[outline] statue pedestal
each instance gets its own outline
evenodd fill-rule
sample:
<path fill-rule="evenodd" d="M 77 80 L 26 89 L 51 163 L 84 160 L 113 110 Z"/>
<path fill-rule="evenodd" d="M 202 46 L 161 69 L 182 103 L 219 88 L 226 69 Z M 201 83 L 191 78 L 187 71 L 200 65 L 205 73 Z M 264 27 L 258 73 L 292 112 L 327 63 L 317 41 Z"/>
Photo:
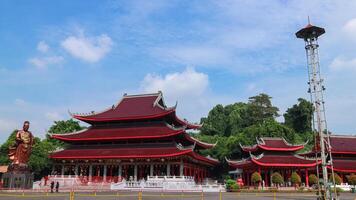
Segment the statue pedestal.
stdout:
<path fill-rule="evenodd" d="M 32 189 L 34 177 L 32 173 L 29 169 L 27 165 L 17 165 L 13 164 L 8 167 L 8 172 L 4 173 L 2 177 L 3 181 L 3 187 L 9 189 Z"/>

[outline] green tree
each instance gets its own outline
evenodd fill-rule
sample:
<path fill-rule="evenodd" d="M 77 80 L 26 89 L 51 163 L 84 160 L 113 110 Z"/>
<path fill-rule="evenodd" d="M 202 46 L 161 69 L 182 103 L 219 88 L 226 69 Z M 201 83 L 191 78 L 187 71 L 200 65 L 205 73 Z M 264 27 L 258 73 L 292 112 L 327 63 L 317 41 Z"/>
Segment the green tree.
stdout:
<path fill-rule="evenodd" d="M 31 155 L 29 161 L 29 166 L 32 170 L 36 179 L 39 179 L 49 174 L 52 168 L 52 162 L 50 158 L 49 157 L 50 152 L 54 151 L 57 147 L 52 143 L 47 140 L 46 139 L 41 141 L 40 138 L 35 137 L 34 140 L 34 146 L 33 146 Z"/>
<path fill-rule="evenodd" d="M 280 173 L 276 172 L 275 171 L 272 175 L 272 183 L 276 184 L 278 186 L 284 183 L 284 180 Z"/>
<path fill-rule="evenodd" d="M 246 128 L 243 130 L 243 134 L 248 138 L 248 141 L 253 141 L 251 142 L 255 143 L 255 138 L 264 137 L 282 137 L 289 141 L 289 142 L 294 143 L 295 141 L 295 134 L 293 130 L 276 121 L 273 119 L 269 119 L 260 124 L 255 124 Z"/>
<path fill-rule="evenodd" d="M 251 182 L 255 184 L 255 185 L 259 184 L 262 180 L 260 173 L 256 172 L 254 172 L 251 176 Z"/>
<path fill-rule="evenodd" d="M 224 110 L 224 106 L 223 106 L 220 104 L 218 104 L 210 111 L 207 118 L 203 118 L 201 119 L 201 123 L 203 123 L 202 132 L 207 135 L 225 135 L 225 134 L 227 126 L 226 120 L 227 121 Z"/>
<path fill-rule="evenodd" d="M 349 175 L 347 179 L 348 179 L 348 184 L 355 186 L 356 184 L 356 175 L 354 174 L 350 174 L 352 175 Z"/>
<path fill-rule="evenodd" d="M 334 173 L 335 184 L 338 185 L 340 185 L 342 182 L 342 180 L 340 176 L 336 173 Z M 333 181 L 332 175 L 330 175 L 329 178 L 330 181 Z"/>
<path fill-rule="evenodd" d="M 309 183 L 310 185 L 314 185 L 318 183 L 318 179 L 316 175 L 314 174 L 310 174 L 309 177 Z"/>
<path fill-rule="evenodd" d="M 293 105 L 292 107 L 287 109 L 286 113 L 284 114 L 285 124 L 289 127 L 293 129 L 297 132 L 299 133 L 310 132 L 312 131 L 312 124 L 313 106 L 310 102 L 302 98 L 298 98 L 298 104 Z"/>
<path fill-rule="evenodd" d="M 295 172 L 294 171 L 291 175 L 291 183 L 295 186 L 299 185 L 301 182 L 301 177 Z"/>
<path fill-rule="evenodd" d="M 16 135 L 18 130 L 14 130 L 10 135 L 6 141 L 7 142 L 3 143 L 0 147 L 0 164 L 3 165 L 9 165 L 10 163 L 10 161 L 8 157 L 9 149 L 9 147 L 15 143 Z"/>
<path fill-rule="evenodd" d="M 84 127 L 80 126 L 79 122 L 72 119 L 68 119 L 70 120 L 66 120 L 54 121 L 54 124 L 49 128 L 48 133 L 51 134 L 60 134 L 69 133 L 77 131 L 84 129 Z M 53 144 L 54 146 L 61 147 L 65 144 L 64 143 L 58 140 L 50 138 L 51 137 L 47 134 L 46 136 L 47 140 Z"/>
<path fill-rule="evenodd" d="M 262 93 L 261 94 L 249 98 L 248 106 L 248 110 L 247 111 L 250 125 L 255 124 L 259 124 L 265 122 L 266 120 L 273 119 L 279 116 L 278 112 L 279 110 L 277 107 L 273 106 L 271 100 L 273 98 L 266 94 Z"/>
<path fill-rule="evenodd" d="M 231 179 L 228 179 L 226 182 L 226 187 L 227 191 L 237 191 L 235 190 L 239 189 L 239 187 L 235 180 Z"/>

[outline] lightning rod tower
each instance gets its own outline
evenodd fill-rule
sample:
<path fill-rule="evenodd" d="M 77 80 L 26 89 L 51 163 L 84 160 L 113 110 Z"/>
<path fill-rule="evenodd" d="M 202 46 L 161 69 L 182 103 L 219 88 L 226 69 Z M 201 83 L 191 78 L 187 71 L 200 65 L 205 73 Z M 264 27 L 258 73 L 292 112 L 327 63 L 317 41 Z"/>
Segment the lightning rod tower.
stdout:
<path fill-rule="evenodd" d="M 296 37 L 304 40 L 305 44 L 306 54 L 307 58 L 308 74 L 309 79 L 308 84 L 309 86 L 308 93 L 310 93 L 310 97 L 314 108 L 313 117 L 313 128 L 316 133 L 315 137 L 316 141 L 316 155 L 320 155 L 320 159 L 317 157 L 316 159 L 318 163 L 321 159 L 321 166 L 323 178 L 323 184 L 321 190 L 323 192 L 319 192 L 319 198 L 329 200 L 333 199 L 331 195 L 331 186 L 328 180 L 328 168 L 332 169 L 331 170 L 332 178 L 334 189 L 336 189 L 335 184 L 333 166 L 332 161 L 330 139 L 330 135 L 327 129 L 326 117 L 325 110 L 325 103 L 323 99 L 323 92 L 325 88 L 323 84 L 323 80 L 321 77 L 319 60 L 318 49 L 318 37 L 325 33 L 325 29 L 323 28 L 311 25 L 308 18 L 308 25 L 300 30 L 296 33 Z"/>

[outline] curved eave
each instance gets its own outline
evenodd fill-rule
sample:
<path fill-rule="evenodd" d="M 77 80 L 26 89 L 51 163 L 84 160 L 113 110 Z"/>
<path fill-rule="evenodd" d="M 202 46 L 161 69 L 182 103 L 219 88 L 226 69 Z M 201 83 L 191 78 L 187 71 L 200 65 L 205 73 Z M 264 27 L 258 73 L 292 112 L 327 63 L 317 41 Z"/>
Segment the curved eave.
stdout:
<path fill-rule="evenodd" d="M 158 114 L 142 116 L 125 117 L 117 118 L 97 118 L 94 116 L 86 116 L 76 115 L 72 115 L 73 118 L 83 121 L 88 122 L 97 122 L 116 121 L 123 121 L 134 120 L 149 119 L 153 119 L 165 116 L 171 113 L 175 112 L 175 108 L 171 108 L 164 112 Z"/>
<path fill-rule="evenodd" d="M 255 155 L 250 154 L 251 160 L 254 164 L 265 167 L 315 167 L 316 165 L 321 163 L 321 161 L 311 160 L 313 159 L 308 159 L 301 157 L 297 155 L 292 155 L 295 157 L 299 159 L 304 160 L 315 161 L 312 163 L 287 163 L 277 162 L 273 163 L 269 162 L 262 162 L 261 160 L 264 156 L 264 154 L 263 153 L 258 156 L 253 156 Z"/>
<path fill-rule="evenodd" d="M 159 158 L 174 157 L 183 155 L 188 154 L 193 151 L 190 149 L 186 150 L 184 150 L 177 153 L 166 154 L 148 155 L 136 155 L 120 156 L 116 156 L 112 155 L 108 156 L 74 156 L 76 157 L 70 156 L 57 156 L 49 155 L 50 158 L 57 159 L 123 159 L 142 158 Z"/>
<path fill-rule="evenodd" d="M 258 146 L 257 145 L 249 146 L 244 146 L 240 144 L 239 144 L 242 150 L 246 152 L 254 152 L 258 150 Z"/>
<path fill-rule="evenodd" d="M 186 134 L 184 135 L 187 140 L 193 143 L 194 143 L 200 147 L 204 148 L 205 149 L 210 149 L 216 146 L 217 143 L 214 144 L 203 142 L 191 136 L 187 133 L 184 133 Z"/>
<path fill-rule="evenodd" d="M 331 154 L 351 154 L 356 155 L 356 151 L 332 151 L 334 150 L 330 151 L 333 153 Z"/>
<path fill-rule="evenodd" d="M 335 168 L 334 166 L 333 170 L 339 172 L 351 173 L 355 173 L 356 171 L 356 169 L 349 169 Z M 331 169 L 331 166 L 327 166 L 328 169 Z"/>
<path fill-rule="evenodd" d="M 258 145 L 258 147 L 264 150 L 271 151 L 297 151 L 304 148 L 304 146 L 295 146 L 288 148 L 280 148 L 270 147 L 262 145 Z"/>
<path fill-rule="evenodd" d="M 236 161 L 230 160 L 226 158 L 225 159 L 230 167 L 239 168 L 245 168 L 251 165 L 251 160 L 250 158 Z"/>
<path fill-rule="evenodd" d="M 264 163 L 259 161 L 255 159 L 252 159 L 252 162 L 258 165 L 266 167 L 315 167 L 316 165 L 316 163 L 304 164 L 287 163 Z M 321 161 L 318 161 L 318 165 L 320 162 Z"/>
<path fill-rule="evenodd" d="M 156 136 L 136 136 L 118 137 L 102 137 L 84 138 L 68 138 L 64 136 L 66 135 L 51 135 L 52 138 L 57 139 L 63 141 L 69 142 L 78 141 L 110 141 L 117 140 L 136 139 L 149 139 L 162 138 L 174 136 L 180 134 L 184 132 L 184 130 L 178 130 L 174 132 L 169 134 Z"/>
<path fill-rule="evenodd" d="M 192 124 L 188 122 L 185 120 L 180 119 L 179 117 L 175 115 L 175 112 L 174 114 L 175 120 L 181 124 L 183 125 L 181 126 L 185 126 L 189 129 L 200 129 L 202 126 L 202 124 Z"/>
<path fill-rule="evenodd" d="M 215 166 L 215 165 L 219 164 L 219 161 L 215 159 L 207 157 L 201 156 L 203 155 L 198 154 L 193 151 L 192 152 L 191 150 L 190 155 L 197 160 L 202 161 L 211 165 L 211 166 Z"/>

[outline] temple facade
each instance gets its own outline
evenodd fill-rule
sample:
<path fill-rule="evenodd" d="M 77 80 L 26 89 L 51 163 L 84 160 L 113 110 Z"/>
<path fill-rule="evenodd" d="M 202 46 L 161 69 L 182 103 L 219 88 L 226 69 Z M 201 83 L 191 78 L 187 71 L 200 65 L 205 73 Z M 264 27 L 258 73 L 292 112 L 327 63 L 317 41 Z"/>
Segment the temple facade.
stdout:
<path fill-rule="evenodd" d="M 347 178 L 346 176 L 351 174 L 352 173 L 356 173 L 356 136 L 346 135 L 331 135 L 330 138 L 331 152 L 333 160 L 333 169 L 335 173 L 336 173 L 342 178 L 343 182 L 347 182 Z M 316 156 L 315 151 L 315 146 L 312 151 L 304 154 L 303 155 L 311 158 Z M 327 165 L 329 173 L 331 172 L 331 167 Z"/>
<path fill-rule="evenodd" d="M 307 153 L 297 154 L 297 151 L 304 149 L 304 144 L 298 145 L 292 145 L 282 138 L 259 138 L 256 145 L 250 146 L 241 146 L 242 151 L 244 152 L 245 158 L 238 160 L 226 160 L 231 168 L 237 169 L 241 172 L 241 177 L 245 185 L 253 185 L 251 182 L 251 175 L 255 172 L 259 172 L 266 186 L 271 186 L 271 175 L 275 172 L 279 172 L 284 179 L 284 183 L 288 183 L 290 176 L 293 171 L 297 172 L 300 176 L 303 183 L 307 186 L 309 186 L 308 176 L 312 173 L 317 175 L 317 165 L 319 169 L 321 173 L 320 158 L 317 162 L 315 147 L 313 147 L 313 150 Z M 335 173 L 336 173 L 342 178 L 343 182 L 347 181 L 346 176 L 356 172 L 356 136 L 332 135 L 330 137 L 331 150 L 333 161 L 333 168 Z M 331 168 L 329 165 L 329 173 L 331 173 Z"/>
<path fill-rule="evenodd" d="M 310 172 L 315 170 L 317 163 L 315 159 L 298 155 L 296 152 L 304 148 L 304 144 L 296 145 L 289 144 L 284 138 L 258 138 L 255 145 L 251 146 L 241 146 L 242 150 L 247 157 L 240 160 L 227 160 L 230 167 L 238 169 L 242 172 L 241 174 L 244 184 L 249 186 L 253 185 L 251 178 L 252 173 L 259 172 L 265 186 L 272 186 L 271 175 L 275 172 L 279 172 L 287 185 L 293 171 L 297 172 L 300 176 L 305 185 L 309 185 L 308 176 Z"/>
<path fill-rule="evenodd" d="M 197 183 L 209 176 L 209 170 L 219 163 L 216 159 L 200 155 L 198 150 L 212 148 L 216 145 L 199 141 L 190 135 L 187 130 L 199 129 L 202 125 L 190 123 L 176 116 L 176 106 L 167 108 L 161 92 L 152 94 L 132 95 L 126 95 L 115 105 L 101 112 L 91 112 L 87 114 L 70 114 L 74 118 L 90 124 L 89 128 L 73 133 L 51 135 L 51 137 L 66 143 L 66 148 L 49 154 L 54 161 L 54 167 L 52 173 L 58 176 L 77 176 L 88 182 L 117 182 L 124 179 L 133 181 L 145 179 L 149 176 L 186 176 L 193 177 Z"/>

